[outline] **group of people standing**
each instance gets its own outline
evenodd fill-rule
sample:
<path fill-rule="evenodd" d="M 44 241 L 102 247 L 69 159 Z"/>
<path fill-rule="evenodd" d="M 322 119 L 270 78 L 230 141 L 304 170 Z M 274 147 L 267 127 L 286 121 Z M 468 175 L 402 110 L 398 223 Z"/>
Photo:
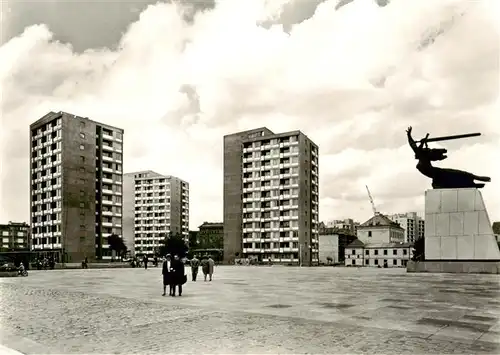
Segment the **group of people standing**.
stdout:
<path fill-rule="evenodd" d="M 162 296 L 166 296 L 166 289 L 169 285 L 169 296 L 176 297 L 176 290 L 178 290 L 178 295 L 182 296 L 182 285 L 187 282 L 187 278 L 184 272 L 184 264 L 177 254 L 172 259 L 170 254 L 167 254 L 162 268 L 163 282 L 163 292 Z M 207 281 L 207 276 L 211 282 L 214 270 L 215 262 L 210 256 L 204 256 L 201 261 L 195 256 L 190 261 L 192 276 L 192 282 L 196 281 L 199 268 L 201 266 L 204 277 L 204 281 Z"/>

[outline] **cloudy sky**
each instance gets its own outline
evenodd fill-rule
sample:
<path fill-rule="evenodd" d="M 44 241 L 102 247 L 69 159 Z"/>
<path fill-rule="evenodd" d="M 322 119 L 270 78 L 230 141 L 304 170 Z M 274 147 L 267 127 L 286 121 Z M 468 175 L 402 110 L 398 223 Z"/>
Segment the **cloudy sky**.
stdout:
<path fill-rule="evenodd" d="M 68 112 L 125 128 L 125 172 L 146 169 L 177 176 L 191 182 L 191 229 L 206 221 L 222 220 L 222 135 L 265 125 L 275 132 L 300 129 L 320 146 L 320 219 L 327 220 L 350 217 L 363 221 L 371 216 L 371 208 L 364 185 L 368 185 L 380 212 L 423 211 L 423 195 L 431 183 L 415 170 L 416 161 L 406 143 L 405 128 L 412 124 L 416 136 L 483 132 L 480 138 L 443 143 L 451 157 L 438 165 L 491 176 L 492 182 L 482 191 L 492 220 L 500 220 L 500 110 L 497 104 L 499 84 L 499 52 L 498 1 L 458 0 L 216 0 L 157 3 L 147 0 L 118 1 L 92 0 L 2 0 L 0 63 L 1 117 L 0 144 L 1 174 L 0 221 L 29 221 L 29 124 L 51 110 Z"/>

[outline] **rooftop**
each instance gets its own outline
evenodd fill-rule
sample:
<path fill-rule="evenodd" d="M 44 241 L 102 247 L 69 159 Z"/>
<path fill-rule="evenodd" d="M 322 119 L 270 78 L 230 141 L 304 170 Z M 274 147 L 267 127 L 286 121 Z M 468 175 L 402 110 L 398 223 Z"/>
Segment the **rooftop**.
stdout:
<path fill-rule="evenodd" d="M 376 214 L 368 220 L 360 225 L 358 228 L 369 227 L 390 227 L 399 229 L 403 229 L 399 224 L 393 221 L 386 216 L 382 214 Z"/>

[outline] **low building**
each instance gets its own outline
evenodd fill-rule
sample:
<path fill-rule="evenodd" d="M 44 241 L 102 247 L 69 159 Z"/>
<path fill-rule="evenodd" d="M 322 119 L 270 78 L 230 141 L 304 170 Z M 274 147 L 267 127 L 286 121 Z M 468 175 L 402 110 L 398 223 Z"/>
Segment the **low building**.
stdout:
<path fill-rule="evenodd" d="M 379 243 L 404 243 L 404 229 L 397 223 L 382 214 L 376 214 L 368 220 L 357 227 L 357 238 L 362 242 L 366 244 Z"/>
<path fill-rule="evenodd" d="M 190 250 L 193 255 L 197 254 L 198 256 L 209 255 L 217 262 L 223 261 L 224 239 L 224 230 L 223 223 L 219 222 L 204 222 L 199 228 L 199 232 L 191 232 L 192 242 L 195 241 L 195 245 L 190 246 Z"/>
<path fill-rule="evenodd" d="M 344 259 L 345 252 L 344 251 L 346 246 L 353 242 L 356 238 L 355 236 L 349 233 L 346 233 L 339 231 L 335 228 L 324 228 L 320 230 L 319 241 L 319 260 L 320 264 L 337 263 L 342 263 Z"/>
<path fill-rule="evenodd" d="M 30 251 L 30 226 L 26 223 L 22 223 L 10 222 L 7 224 L 0 224 L 0 231 L 2 238 L 2 242 L 0 245 L 0 252 L 18 251 Z"/>
<path fill-rule="evenodd" d="M 345 266 L 361 266 L 382 267 L 386 267 L 390 268 L 395 267 L 406 267 L 407 264 L 411 257 L 412 243 L 376 243 L 366 244 L 357 239 L 345 248 Z"/>

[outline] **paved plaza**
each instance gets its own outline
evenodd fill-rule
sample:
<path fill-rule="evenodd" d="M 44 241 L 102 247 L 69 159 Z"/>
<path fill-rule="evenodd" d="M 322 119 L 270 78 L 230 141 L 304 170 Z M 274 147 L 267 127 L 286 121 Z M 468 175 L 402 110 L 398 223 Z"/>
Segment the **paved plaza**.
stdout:
<path fill-rule="evenodd" d="M 258 267 L 216 266 L 213 282 L 188 282 L 182 297 L 162 297 L 161 268 L 139 269 L 107 269 L 31 271 L 28 278 L 0 278 L 1 337 L 0 344 L 26 354 L 47 353 L 116 353 L 245 353 L 303 353 L 354 354 L 359 353 L 404 354 L 440 353 L 489 354 L 500 353 L 500 278 L 495 275 L 409 274 L 402 269 Z"/>

